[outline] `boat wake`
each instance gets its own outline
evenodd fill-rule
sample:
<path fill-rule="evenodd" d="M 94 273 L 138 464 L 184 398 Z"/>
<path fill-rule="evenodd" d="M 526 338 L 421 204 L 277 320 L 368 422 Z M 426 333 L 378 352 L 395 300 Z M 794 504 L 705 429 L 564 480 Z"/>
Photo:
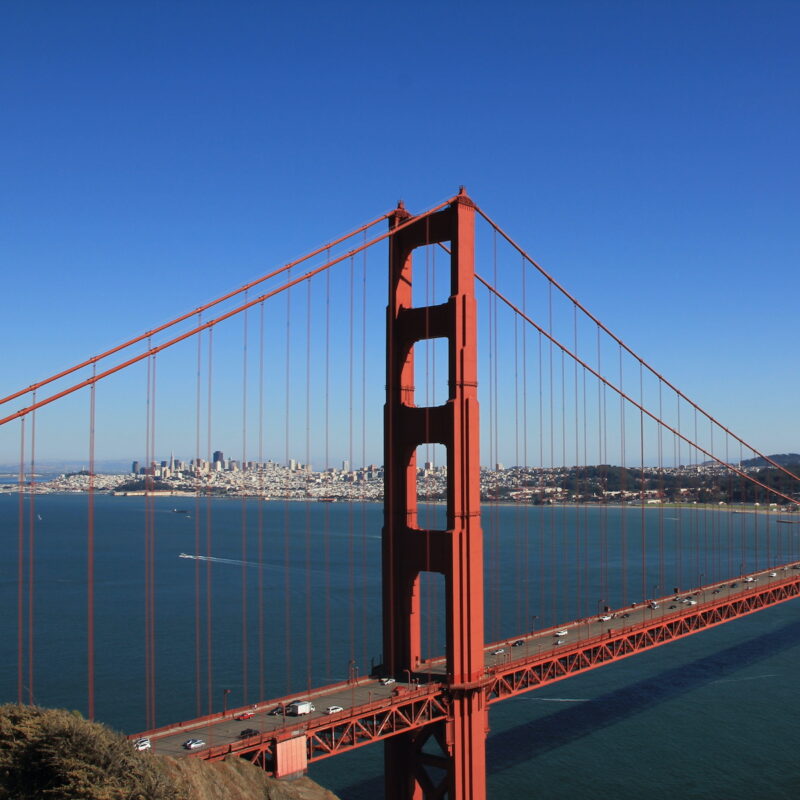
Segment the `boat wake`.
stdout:
<path fill-rule="evenodd" d="M 257 568 L 261 566 L 268 567 L 267 564 L 260 564 L 257 562 L 253 562 L 227 558 L 189 554 L 182 552 L 177 556 L 180 558 L 190 559 L 200 561 L 225 564 L 240 566 L 253 567 Z"/>
<path fill-rule="evenodd" d="M 524 699 L 533 701 L 544 702 L 578 703 L 589 702 L 589 698 L 549 698 L 529 697 Z"/>
<path fill-rule="evenodd" d="M 777 674 L 764 674 L 762 675 L 750 676 L 741 678 L 723 679 L 718 680 L 711 682 L 716 684 L 748 681 L 768 678 L 777 677 Z"/>

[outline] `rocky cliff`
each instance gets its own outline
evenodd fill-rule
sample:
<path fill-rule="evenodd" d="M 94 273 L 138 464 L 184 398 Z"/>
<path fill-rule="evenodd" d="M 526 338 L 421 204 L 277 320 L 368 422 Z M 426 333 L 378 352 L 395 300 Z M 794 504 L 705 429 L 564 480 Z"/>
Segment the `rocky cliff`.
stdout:
<path fill-rule="evenodd" d="M 100 724 L 87 721 L 76 712 L 10 704 L 0 707 L 0 800 L 74 800 L 78 797 L 82 800 L 338 800 L 334 795 L 307 778 L 290 781 L 278 781 L 268 777 L 263 771 L 247 762 L 234 758 L 223 762 L 209 763 L 194 759 L 172 759 L 134 750 L 124 736 Z"/>

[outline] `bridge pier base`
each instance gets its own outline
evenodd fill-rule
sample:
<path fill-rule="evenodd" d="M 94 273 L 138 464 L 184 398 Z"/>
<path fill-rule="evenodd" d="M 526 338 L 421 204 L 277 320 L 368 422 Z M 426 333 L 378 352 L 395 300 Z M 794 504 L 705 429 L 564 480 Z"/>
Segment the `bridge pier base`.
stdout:
<path fill-rule="evenodd" d="M 308 768 L 307 741 L 305 734 L 289 739 L 276 742 L 274 753 L 274 777 L 282 778 L 298 777 L 306 773 Z"/>

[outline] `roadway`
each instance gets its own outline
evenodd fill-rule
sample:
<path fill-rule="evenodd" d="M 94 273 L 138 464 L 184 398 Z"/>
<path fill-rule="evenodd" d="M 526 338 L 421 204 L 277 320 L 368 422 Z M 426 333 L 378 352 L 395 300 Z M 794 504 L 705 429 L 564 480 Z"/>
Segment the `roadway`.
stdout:
<path fill-rule="evenodd" d="M 385 686 L 377 679 L 363 677 L 348 683 L 342 683 L 267 702 L 169 726 L 149 733 L 153 752 L 178 757 L 190 754 L 182 745 L 191 738 L 204 740 L 204 747 L 192 752 L 202 756 L 203 750 L 240 741 L 242 731 L 250 729 L 267 738 L 291 736 L 293 732 L 348 719 L 362 712 L 365 706 L 385 705 L 423 690 L 427 692 L 445 675 L 444 657 L 423 662 L 415 673 L 405 673 L 401 679 Z M 800 563 L 762 571 L 678 593 L 656 597 L 619 609 L 489 644 L 485 648 L 485 665 L 487 676 L 505 671 L 513 664 L 551 657 L 562 650 L 566 651 L 588 640 L 619 635 L 735 599 L 798 575 Z M 300 717 L 269 713 L 295 700 L 308 700 L 314 704 L 316 710 Z M 341 706 L 343 711 L 328 716 L 324 710 L 331 706 Z M 252 717 L 241 719 L 242 713 L 253 713 Z"/>
<path fill-rule="evenodd" d="M 487 644 L 485 650 L 485 666 L 490 672 L 514 661 L 552 654 L 556 651 L 601 635 L 612 635 L 662 619 L 669 619 L 717 602 L 744 595 L 753 589 L 782 581 L 794 570 L 800 570 L 800 564 L 757 572 L 673 594 L 657 596 L 621 609 L 603 611 L 596 615 Z M 442 657 L 421 663 L 419 672 L 437 678 L 445 674 L 445 662 Z"/>
<path fill-rule="evenodd" d="M 159 754 L 178 757 L 190 754 L 183 745 L 190 738 L 203 740 L 208 748 L 241 740 L 242 730 L 251 729 L 261 734 L 280 732 L 284 733 L 293 729 L 306 727 L 310 722 L 324 718 L 331 721 L 348 716 L 348 709 L 367 704 L 380 699 L 389 700 L 401 684 L 382 685 L 377 679 L 361 678 L 348 685 L 340 684 L 294 695 L 279 701 L 272 701 L 230 711 L 183 723 L 149 734 L 153 751 Z M 315 707 L 315 711 L 301 716 L 290 716 L 270 713 L 276 709 L 280 710 L 294 700 L 309 700 Z M 341 706 L 344 710 L 337 714 L 327 715 L 325 709 L 332 706 Z M 253 715 L 242 719 L 243 714 Z"/>

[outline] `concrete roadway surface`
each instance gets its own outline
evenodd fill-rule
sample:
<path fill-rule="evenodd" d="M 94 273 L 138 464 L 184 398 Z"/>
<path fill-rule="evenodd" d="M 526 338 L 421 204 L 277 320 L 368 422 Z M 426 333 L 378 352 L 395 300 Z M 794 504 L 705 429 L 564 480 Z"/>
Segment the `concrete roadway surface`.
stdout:
<path fill-rule="evenodd" d="M 281 706 L 275 702 L 255 705 L 254 716 L 247 719 L 236 719 L 242 710 L 230 711 L 224 718 L 220 716 L 194 726 L 163 732 L 150 737 L 153 753 L 178 757 L 212 747 L 238 741 L 243 730 L 252 729 L 261 733 L 286 728 L 301 729 L 309 719 L 347 717 L 346 713 L 327 715 L 324 709 L 337 705 L 345 709 L 366 704 L 381 698 L 389 700 L 397 686 L 402 684 L 383 685 L 376 679 L 361 678 L 356 683 L 346 687 L 338 686 L 332 689 L 322 689 L 294 696 L 288 702 L 295 700 L 309 700 L 315 707 L 316 711 L 304 715 L 296 716 L 270 715 L 270 711 Z M 189 739 L 202 739 L 206 745 L 193 752 L 182 746 Z"/>
<path fill-rule="evenodd" d="M 569 644 L 586 640 L 608 632 L 619 632 L 652 620 L 667 619 L 715 602 L 726 601 L 783 580 L 800 570 L 800 563 L 775 569 L 768 569 L 728 580 L 635 603 L 628 607 L 607 612 L 603 610 L 598 615 L 495 644 L 486 648 L 486 667 L 500 667 L 509 661 L 559 650 Z"/>
<path fill-rule="evenodd" d="M 589 639 L 608 632 L 617 632 L 655 619 L 676 616 L 710 602 L 727 600 L 788 577 L 792 570 L 800 570 L 800 563 L 775 570 L 770 569 L 726 581 L 633 604 L 627 608 L 601 613 L 595 616 L 489 645 L 485 649 L 485 664 L 487 668 L 500 667 L 507 662 L 556 651 L 569 644 Z M 240 710 L 200 723 L 159 733 L 151 737 L 152 749 L 159 754 L 182 756 L 190 752 L 182 746 L 190 738 L 203 739 L 207 748 L 238 741 L 243 730 L 252 729 L 261 733 L 285 728 L 301 730 L 309 720 L 327 716 L 325 709 L 336 704 L 345 710 L 330 717 L 346 716 L 348 709 L 382 698 L 388 701 L 398 687 L 414 689 L 414 685 L 404 681 L 384 686 L 377 679 L 361 678 L 355 684 L 319 689 L 305 694 L 299 693 L 291 700 L 308 700 L 315 705 L 315 711 L 306 715 L 296 716 L 270 715 L 270 711 L 278 707 L 274 701 L 253 707 L 254 716 L 248 719 L 235 719 Z M 446 671 L 443 657 L 422 662 L 413 675 L 415 681 L 438 680 Z M 403 677 L 412 678 L 407 672 Z"/>

